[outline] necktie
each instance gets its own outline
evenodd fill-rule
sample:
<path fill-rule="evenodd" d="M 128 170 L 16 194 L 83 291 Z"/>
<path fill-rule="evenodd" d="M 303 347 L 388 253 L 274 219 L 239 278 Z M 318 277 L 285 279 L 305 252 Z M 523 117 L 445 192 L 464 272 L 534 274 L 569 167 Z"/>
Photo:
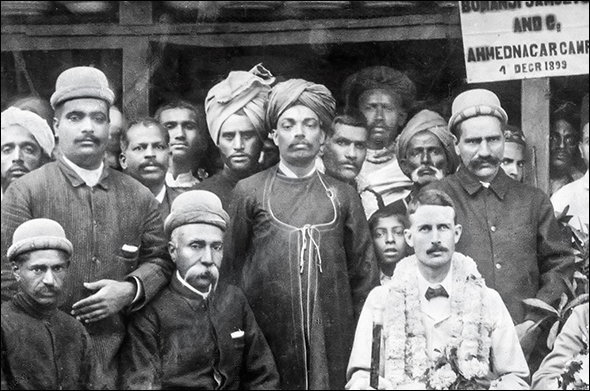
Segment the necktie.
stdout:
<path fill-rule="evenodd" d="M 445 289 L 442 285 L 437 285 L 435 288 L 431 287 L 428 288 L 425 294 L 425 298 L 430 301 L 433 297 L 441 296 L 445 297 L 449 297 L 449 295 Z"/>

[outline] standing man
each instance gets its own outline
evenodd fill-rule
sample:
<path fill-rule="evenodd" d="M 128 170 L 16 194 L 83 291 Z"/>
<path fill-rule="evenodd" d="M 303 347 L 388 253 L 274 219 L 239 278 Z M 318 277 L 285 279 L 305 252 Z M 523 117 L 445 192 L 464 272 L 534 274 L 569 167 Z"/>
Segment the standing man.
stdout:
<path fill-rule="evenodd" d="M 589 97 L 587 93 L 583 98 L 581 112 L 581 127 L 579 148 L 587 169 L 583 177 L 566 185 L 553 194 L 551 200 L 557 214 L 561 214 L 565 208 L 569 206 L 568 214 L 573 217 L 569 220 L 569 224 L 573 227 L 584 232 L 588 233 L 589 215 L 589 174 L 588 170 L 589 164 Z"/>
<path fill-rule="evenodd" d="M 1 323 L 2 335 L 2 390 L 26 390 L 41 389 L 54 390 L 69 389 L 73 390 L 100 389 L 100 385 L 95 384 L 94 372 L 96 362 L 89 335 L 81 324 L 70 316 L 57 308 L 69 272 L 70 260 L 73 248 L 62 227 L 53 220 L 41 218 L 29 220 L 20 225 L 14 232 L 12 245 L 8 250 L 8 258 L 19 288 L 18 293 L 8 302 L 2 303 L 2 319 Z"/>
<path fill-rule="evenodd" d="M 244 290 L 258 322 L 272 350 L 280 376 L 281 387 L 285 389 L 342 389 L 357 316 L 370 289 L 378 284 L 378 271 L 371 238 L 358 196 L 350 186 L 319 173 L 315 167 L 315 160 L 334 112 L 335 100 L 325 86 L 299 79 L 292 79 L 275 85 L 270 93 L 265 120 L 282 157 L 278 165 L 240 181 L 234 191 L 221 278 L 234 278 Z"/>
<path fill-rule="evenodd" d="M 542 316 L 523 304 L 524 299 L 536 297 L 550 305 L 557 305 L 561 296 L 567 289 L 563 279 L 570 281 L 573 275 L 573 256 L 569 245 L 561 233 L 548 196 L 538 189 L 511 179 L 500 167 L 503 155 L 505 142 L 503 128 L 507 121 L 507 115 L 494 92 L 483 89 L 475 89 L 461 93 L 453 102 L 449 128 L 457 138 L 456 149 L 463 163 L 458 172 L 428 186 L 445 191 L 454 199 L 457 215 L 457 220 L 463 227 L 463 236 L 456 249 L 474 259 L 487 285 L 499 292 L 516 324 L 517 331 L 520 337 Z"/>
<path fill-rule="evenodd" d="M 1 197 L 3 198 L 5 191 L 14 180 L 50 161 L 55 144 L 54 135 L 44 119 L 32 112 L 14 107 L 10 107 L 1 113 Z"/>
<path fill-rule="evenodd" d="M 456 222 L 453 201 L 442 191 L 422 189 L 408 205 L 410 228 L 405 230 L 405 237 L 408 244 L 414 248 L 415 254 L 401 260 L 388 284 L 373 290 L 367 300 L 358 323 L 347 375 L 349 380 L 345 389 L 369 390 L 373 320 L 382 318 L 382 336 L 380 348 L 379 389 L 423 390 L 428 389 L 529 389 L 528 381 L 529 371 L 511 317 L 497 292 L 487 287 L 473 259 L 455 251 L 455 246 L 462 234 L 462 226 Z M 450 364 L 433 366 L 442 354 L 452 354 L 456 348 L 456 364 L 462 375 L 481 388 L 450 387 L 459 374 Z M 382 312 L 376 317 L 376 311 Z"/>
<path fill-rule="evenodd" d="M 115 95 L 109 87 L 107 78 L 100 70 L 89 67 L 75 67 L 66 70 L 58 77 L 51 103 L 55 110 L 54 127 L 59 138 L 63 155 L 58 161 L 47 164 L 24 177 L 9 188 L 3 201 L 2 216 L 2 262 L 6 265 L 7 238 L 11 238 L 16 228 L 25 221 L 35 218 L 50 218 L 61 224 L 76 250 L 72 258 L 71 275 L 64 288 L 64 301 L 59 307 L 85 324 L 98 354 L 100 374 L 107 388 L 116 388 L 118 354 L 125 332 L 125 312 L 144 306 L 168 281 L 174 267 L 167 252 L 161 217 L 157 203 L 148 189 L 128 176 L 104 165 L 104 157 L 109 135 L 109 109 Z M 2 284 L 2 290 L 8 289 L 7 284 Z"/>
<path fill-rule="evenodd" d="M 364 163 L 367 149 L 368 131 L 365 118 L 359 111 L 358 113 L 349 113 L 336 116 L 327 130 L 322 160 L 323 165 L 325 169 L 325 173 L 330 176 L 350 184 L 357 190 L 357 185 L 355 179 L 359 173 Z"/>
<path fill-rule="evenodd" d="M 429 110 L 422 110 L 409 121 L 400 135 L 396 144 L 396 157 L 401 168 L 405 175 L 411 179 L 414 184 L 411 193 L 404 198 L 394 202 L 399 208 L 405 210 L 413 195 L 417 194 L 420 189 L 428 184 L 441 179 L 455 172 L 459 164 L 459 159 L 455 150 L 455 138 L 448 130 L 446 121 L 437 113 Z"/>
<path fill-rule="evenodd" d="M 183 100 L 178 100 L 166 104 L 157 109 L 154 117 L 169 131 L 171 156 L 169 168 L 166 178 L 167 185 L 172 188 L 182 188 L 189 190 L 202 181 L 207 175 L 202 166 L 204 162 L 209 143 L 203 109 Z"/>
<path fill-rule="evenodd" d="M 209 91 L 205 103 L 206 116 L 209 132 L 213 141 L 219 148 L 224 165 L 223 170 L 202 182 L 195 188 L 212 192 L 220 198 L 225 209 L 228 209 L 231 199 L 231 193 L 238 181 L 247 177 L 258 171 L 258 164 L 264 141 L 268 136 L 268 132 L 265 126 L 264 117 L 271 85 L 275 80 L 267 69 L 258 64 L 250 72 L 240 71 L 232 71 L 227 78 L 216 85 Z"/>
<path fill-rule="evenodd" d="M 394 153 L 396 138 L 406 122 L 408 113 L 414 102 L 416 91 L 414 83 L 403 73 L 385 66 L 376 66 L 361 70 L 347 79 L 343 87 L 345 98 L 346 110 L 353 108 L 359 109 L 366 118 L 369 131 L 367 146 L 366 160 L 359 174 L 357 179 L 367 218 L 378 208 L 374 193 L 378 194 L 386 205 L 404 197 L 409 193 L 413 182 L 402 172 Z"/>
<path fill-rule="evenodd" d="M 170 155 L 168 131 L 157 121 L 151 118 L 144 118 L 134 121 L 127 129 L 122 129 L 120 134 L 121 154 L 119 158 L 122 171 L 139 181 L 150 190 L 158 202 L 160 211 L 164 220 L 168 216 L 171 204 L 175 197 L 181 192 L 181 188 L 174 189 L 167 186 L 165 180 L 168 169 Z"/>

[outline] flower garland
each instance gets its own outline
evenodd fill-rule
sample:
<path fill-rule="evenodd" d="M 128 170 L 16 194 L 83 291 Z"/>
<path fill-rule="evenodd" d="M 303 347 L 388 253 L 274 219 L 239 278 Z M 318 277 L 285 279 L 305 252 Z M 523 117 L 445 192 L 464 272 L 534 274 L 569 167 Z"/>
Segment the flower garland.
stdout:
<path fill-rule="evenodd" d="M 418 381 L 426 382 L 427 373 L 433 366 L 432 360 L 428 357 L 425 330 L 422 323 L 418 277 L 417 258 L 413 255 L 402 259 L 396 267 L 386 300 L 386 307 L 384 321 L 384 332 L 385 354 L 384 377 L 397 386 Z M 456 348 L 460 373 L 466 378 L 480 378 L 488 375 L 491 338 L 491 325 L 486 321 L 484 301 L 485 284 L 473 260 L 459 253 L 454 253 L 452 261 L 453 291 L 451 298 L 451 339 L 447 348 Z M 443 375 L 447 380 L 451 378 L 450 374 L 438 373 L 439 377 Z M 431 376 L 433 383 L 437 380 Z"/>

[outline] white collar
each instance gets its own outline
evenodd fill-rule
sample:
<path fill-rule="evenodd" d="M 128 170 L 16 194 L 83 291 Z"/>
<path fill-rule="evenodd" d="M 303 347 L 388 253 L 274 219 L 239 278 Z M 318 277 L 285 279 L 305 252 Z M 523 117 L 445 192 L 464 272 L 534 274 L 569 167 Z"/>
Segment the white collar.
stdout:
<path fill-rule="evenodd" d="M 93 187 L 98 183 L 103 171 L 104 167 L 104 163 L 102 160 L 100 166 L 96 169 L 92 170 L 88 170 L 80 167 L 71 161 L 64 155 L 63 156 L 64 160 L 76 173 L 89 187 Z"/>
<path fill-rule="evenodd" d="M 434 287 L 440 284 L 434 283 L 434 284 L 427 281 L 418 270 L 418 278 L 420 297 L 421 300 L 425 300 L 425 293 L 429 287 Z M 452 265 L 449 272 L 442 282 L 440 283 L 450 296 L 452 295 L 452 281 L 453 283 L 452 274 Z"/>
<path fill-rule="evenodd" d="M 279 169 L 286 177 L 291 178 L 304 178 L 312 176 L 317 170 L 316 166 L 314 165 L 309 173 L 308 173 L 302 177 L 300 177 L 296 174 L 284 164 L 282 160 L 280 160 L 279 165 Z"/>
<path fill-rule="evenodd" d="M 209 288 L 208 292 L 203 293 L 198 290 L 192 286 L 183 279 L 180 274 L 178 270 L 177 269 L 176 275 L 177 279 L 181 282 L 181 284 L 193 292 L 199 295 L 205 300 L 206 300 L 210 293 L 212 288 L 212 283 L 209 287 Z"/>
<path fill-rule="evenodd" d="M 170 187 L 191 187 L 201 182 L 197 178 L 193 176 L 191 171 L 179 174 L 175 180 L 171 172 L 167 172 L 165 180 L 167 185 Z"/>
<path fill-rule="evenodd" d="M 165 197 L 166 191 L 166 186 L 164 183 L 164 185 L 160 191 L 155 197 L 157 201 L 161 204 L 163 201 Z"/>

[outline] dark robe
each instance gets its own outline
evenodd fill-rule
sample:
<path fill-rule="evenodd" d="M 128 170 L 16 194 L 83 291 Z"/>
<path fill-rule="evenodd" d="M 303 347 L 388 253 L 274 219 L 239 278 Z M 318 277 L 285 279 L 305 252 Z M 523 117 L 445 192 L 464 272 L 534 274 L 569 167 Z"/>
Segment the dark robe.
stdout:
<path fill-rule="evenodd" d="M 366 297 L 371 289 L 379 283 L 378 265 L 375 258 L 372 241 L 358 194 L 351 186 L 317 172 L 307 178 L 290 178 L 279 174 L 276 166 L 238 182 L 230 209 L 231 222 L 226 235 L 224 258 L 221 268 L 221 280 L 231 279 L 242 285 L 254 313 L 275 357 L 283 389 L 344 389 L 346 369 L 354 337 L 356 321 Z"/>
<path fill-rule="evenodd" d="M 124 389 L 278 389 L 278 375 L 272 355 L 243 294 L 239 288 L 220 284 L 207 300 L 184 286 L 175 275 L 171 283 L 146 307 L 134 314 L 128 328 L 128 333 L 122 349 L 121 369 Z"/>
<path fill-rule="evenodd" d="M 89 336 L 84 327 L 72 317 L 56 308 L 44 308 L 23 294 L 18 292 L 11 301 L 3 303 L 1 310 L 2 390 L 32 390 L 36 389 L 59 390 L 97 389 L 101 386 L 96 383 L 96 360 Z"/>
<path fill-rule="evenodd" d="M 217 195 L 221 200 L 224 210 L 228 211 L 232 198 L 232 192 L 239 181 L 248 176 L 243 174 L 239 175 L 235 171 L 225 167 L 222 171 L 206 179 L 195 187 L 196 190 L 207 190 Z"/>

